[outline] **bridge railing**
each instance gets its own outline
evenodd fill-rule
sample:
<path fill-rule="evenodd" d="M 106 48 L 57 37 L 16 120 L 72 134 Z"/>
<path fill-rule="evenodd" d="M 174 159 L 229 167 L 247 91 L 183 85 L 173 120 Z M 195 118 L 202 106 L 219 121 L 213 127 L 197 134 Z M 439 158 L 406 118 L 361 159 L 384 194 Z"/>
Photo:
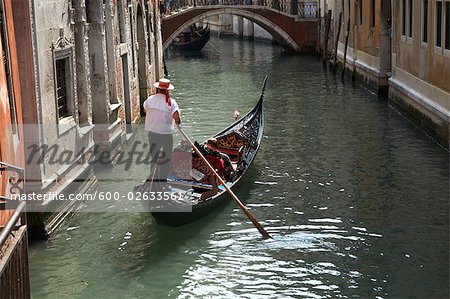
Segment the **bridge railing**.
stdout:
<path fill-rule="evenodd" d="M 313 1 L 307 1 L 303 2 L 298 2 L 298 15 L 302 18 L 318 18 L 318 6 L 317 2 Z"/>
<path fill-rule="evenodd" d="M 279 11 L 285 13 L 307 19 L 314 19 L 318 17 L 318 5 L 317 1 L 291 0 L 160 0 L 160 12 L 164 15 L 169 15 L 178 11 L 191 7 L 222 5 L 254 5 L 268 7 Z"/>

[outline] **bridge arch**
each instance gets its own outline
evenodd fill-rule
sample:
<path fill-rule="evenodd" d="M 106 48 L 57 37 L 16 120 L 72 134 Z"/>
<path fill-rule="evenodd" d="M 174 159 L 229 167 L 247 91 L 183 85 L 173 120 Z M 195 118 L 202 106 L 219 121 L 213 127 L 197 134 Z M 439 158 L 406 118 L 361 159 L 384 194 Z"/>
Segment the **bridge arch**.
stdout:
<path fill-rule="evenodd" d="M 305 41 L 308 40 L 309 44 L 308 46 L 312 48 L 311 43 L 315 44 L 315 31 L 316 21 L 300 21 L 290 15 L 282 13 L 271 8 L 256 6 L 241 5 L 239 6 L 228 6 L 200 7 L 190 8 L 171 16 L 165 17 L 162 22 L 163 44 L 164 49 L 168 48 L 173 39 L 182 33 L 183 29 L 188 26 L 205 18 L 222 14 L 230 14 L 244 17 L 260 26 L 267 31 L 287 50 L 298 52 L 305 48 Z M 298 32 L 304 29 L 303 32 Z"/>

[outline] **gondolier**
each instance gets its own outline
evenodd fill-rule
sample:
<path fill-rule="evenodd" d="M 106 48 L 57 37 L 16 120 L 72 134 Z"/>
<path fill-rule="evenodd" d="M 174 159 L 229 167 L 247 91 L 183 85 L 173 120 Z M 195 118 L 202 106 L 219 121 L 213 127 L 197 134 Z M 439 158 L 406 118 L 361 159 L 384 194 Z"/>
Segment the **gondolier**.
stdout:
<path fill-rule="evenodd" d="M 175 89 L 169 79 L 163 78 L 152 85 L 156 88 L 156 93 L 148 98 L 143 104 L 146 113 L 145 124 L 145 129 L 148 133 L 150 155 L 152 167 L 156 165 L 156 174 L 154 180 L 158 181 L 163 183 L 167 181 L 167 177 L 169 173 L 173 146 L 173 123 L 179 125 L 181 121 L 180 117 L 178 104 L 174 99 L 170 98 L 169 91 Z"/>
<path fill-rule="evenodd" d="M 215 141 L 215 149 L 221 155 L 226 154 L 230 161 L 233 172 L 232 178 L 223 179 L 215 169 L 220 167 L 206 157 L 209 153 L 202 151 L 200 146 L 191 141 L 181 127 L 177 128 L 191 147 L 186 150 L 186 144 L 181 143 L 174 151 L 174 157 L 172 165 L 172 170 L 169 176 L 169 184 L 181 194 L 182 201 L 169 201 L 170 210 L 160 211 L 152 210 L 151 214 L 158 224 L 169 226 L 180 226 L 196 220 L 208 214 L 228 198 L 226 194 L 231 195 L 231 191 L 242 179 L 251 165 L 257 153 L 263 139 L 264 120 L 263 101 L 267 77 L 264 81 L 260 98 L 255 107 L 237 121 L 210 138 Z M 182 157 L 192 157 L 192 163 L 186 166 L 183 162 L 188 159 Z M 208 176 L 216 178 L 218 183 L 209 180 Z M 234 192 L 232 198 L 237 202 Z M 194 156 L 190 148 L 194 149 Z"/>

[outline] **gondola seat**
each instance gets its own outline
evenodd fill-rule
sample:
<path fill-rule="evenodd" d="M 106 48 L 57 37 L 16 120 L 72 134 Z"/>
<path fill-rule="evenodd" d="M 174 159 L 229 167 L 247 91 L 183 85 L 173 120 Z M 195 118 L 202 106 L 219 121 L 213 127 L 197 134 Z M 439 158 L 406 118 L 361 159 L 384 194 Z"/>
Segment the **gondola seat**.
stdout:
<path fill-rule="evenodd" d="M 217 137 L 217 150 L 230 156 L 231 161 L 239 161 L 242 154 L 249 145 L 249 142 L 244 138 L 237 132 L 232 132 L 232 133 L 222 137 Z"/>

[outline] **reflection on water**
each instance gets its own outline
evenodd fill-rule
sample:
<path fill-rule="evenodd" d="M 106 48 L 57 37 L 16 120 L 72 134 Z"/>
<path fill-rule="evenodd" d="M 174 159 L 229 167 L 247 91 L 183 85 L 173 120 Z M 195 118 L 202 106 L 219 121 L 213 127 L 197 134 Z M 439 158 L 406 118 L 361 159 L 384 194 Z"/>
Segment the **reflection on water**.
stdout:
<path fill-rule="evenodd" d="M 274 238 L 262 241 L 259 234 L 242 212 L 230 201 L 202 220 L 180 228 L 167 228 L 156 225 L 149 216 L 142 213 L 76 213 L 63 227 L 59 235 L 31 249 L 32 290 L 34 298 L 108 297 L 151 297 L 288 298 L 448 298 L 448 252 L 449 247 L 448 210 L 449 186 L 449 154 L 389 107 L 387 102 L 361 86 L 324 74 L 320 61 L 313 56 L 286 56 L 277 46 L 226 39 L 211 38 L 220 53 L 208 45 L 200 56 L 186 56 L 172 51 L 167 57 L 167 65 L 176 90 L 175 96 L 182 110 L 183 121 L 194 139 L 202 141 L 232 122 L 232 111 L 239 110 L 243 114 L 256 104 L 265 73 L 269 75 L 265 104 L 266 118 L 265 136 L 260 151 L 237 193 Z M 100 174 L 100 190 L 117 191 L 129 188 L 127 181 L 120 182 L 120 178 L 144 176 L 146 169 L 133 169 L 130 174 L 116 168 Z"/>

